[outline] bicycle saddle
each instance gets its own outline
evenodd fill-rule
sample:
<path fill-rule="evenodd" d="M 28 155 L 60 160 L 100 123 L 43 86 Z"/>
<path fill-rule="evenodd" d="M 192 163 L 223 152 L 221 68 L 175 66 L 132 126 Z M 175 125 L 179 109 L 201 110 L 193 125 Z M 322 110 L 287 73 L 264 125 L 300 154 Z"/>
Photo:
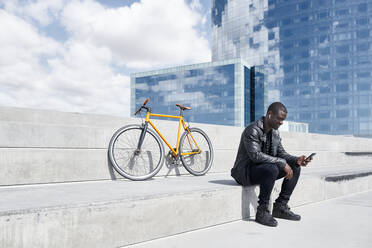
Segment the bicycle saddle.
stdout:
<path fill-rule="evenodd" d="M 175 105 L 177 106 L 182 110 L 190 110 L 193 108 L 189 107 L 188 107 L 178 104 Z"/>

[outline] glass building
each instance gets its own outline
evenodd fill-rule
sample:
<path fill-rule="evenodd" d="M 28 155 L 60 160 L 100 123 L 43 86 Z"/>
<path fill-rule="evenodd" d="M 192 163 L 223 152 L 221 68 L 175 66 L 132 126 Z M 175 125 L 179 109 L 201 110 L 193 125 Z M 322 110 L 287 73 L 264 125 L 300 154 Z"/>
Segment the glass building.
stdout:
<path fill-rule="evenodd" d="M 212 21 L 212 61 L 238 58 L 242 58 L 252 65 L 263 67 L 268 73 L 268 102 L 281 101 L 288 107 L 288 120 L 292 121 L 309 123 L 309 132 L 333 134 L 346 134 L 358 136 L 372 137 L 372 115 L 371 111 L 372 95 L 372 56 L 372 0 L 213 0 L 211 13 Z"/>
<path fill-rule="evenodd" d="M 239 126 L 243 126 L 250 122 L 256 118 L 263 115 L 267 105 L 266 79 L 265 74 L 262 70 L 251 67 L 241 59 L 228 60 L 182 66 L 154 71 L 131 74 L 131 116 L 133 116 L 137 108 L 149 97 L 151 109 L 155 113 L 177 115 L 180 109 L 174 105 L 179 104 L 192 107 L 192 110 L 183 112 L 186 120 L 193 122 Z"/>

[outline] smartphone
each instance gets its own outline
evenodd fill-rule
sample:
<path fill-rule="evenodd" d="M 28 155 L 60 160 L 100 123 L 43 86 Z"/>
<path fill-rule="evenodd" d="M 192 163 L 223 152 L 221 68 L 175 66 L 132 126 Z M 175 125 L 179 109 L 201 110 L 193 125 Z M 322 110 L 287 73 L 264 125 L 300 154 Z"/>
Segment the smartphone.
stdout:
<path fill-rule="evenodd" d="M 316 153 L 313 153 L 309 155 L 305 160 L 305 161 L 309 161 L 312 157 L 316 155 Z"/>
<path fill-rule="evenodd" d="M 305 160 L 310 160 L 312 157 L 316 155 L 316 153 L 312 153 L 312 154 L 308 156 Z"/>

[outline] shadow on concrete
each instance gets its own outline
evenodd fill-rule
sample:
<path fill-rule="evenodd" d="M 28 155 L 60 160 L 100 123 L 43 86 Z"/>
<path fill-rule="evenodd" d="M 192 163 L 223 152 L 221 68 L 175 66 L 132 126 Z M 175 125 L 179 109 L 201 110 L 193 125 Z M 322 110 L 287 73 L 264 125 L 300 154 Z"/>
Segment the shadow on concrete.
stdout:
<path fill-rule="evenodd" d="M 180 176 L 181 174 L 180 169 L 178 168 L 183 167 L 182 163 L 179 158 L 177 159 L 174 158 L 169 152 L 165 157 L 165 165 L 168 170 L 168 171 L 165 176 L 166 178 L 174 169 L 175 175 L 176 176 Z M 172 176 L 174 176 L 173 174 Z"/>
<path fill-rule="evenodd" d="M 240 186 L 241 185 L 237 184 L 235 180 L 212 180 L 208 182 L 212 183 L 226 185 L 236 186 Z"/>
<path fill-rule="evenodd" d="M 107 163 L 110 176 L 112 180 L 117 180 L 117 178 L 114 171 L 112 164 L 109 158 L 109 154 L 107 152 L 107 161 L 108 161 Z"/>

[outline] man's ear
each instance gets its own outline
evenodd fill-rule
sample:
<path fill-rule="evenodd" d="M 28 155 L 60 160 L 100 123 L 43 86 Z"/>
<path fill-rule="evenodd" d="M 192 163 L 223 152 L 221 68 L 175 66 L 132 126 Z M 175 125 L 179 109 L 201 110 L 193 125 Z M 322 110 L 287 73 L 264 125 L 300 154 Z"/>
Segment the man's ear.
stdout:
<path fill-rule="evenodd" d="M 272 113 L 272 111 L 268 111 L 267 115 L 269 119 L 271 119 Z"/>

